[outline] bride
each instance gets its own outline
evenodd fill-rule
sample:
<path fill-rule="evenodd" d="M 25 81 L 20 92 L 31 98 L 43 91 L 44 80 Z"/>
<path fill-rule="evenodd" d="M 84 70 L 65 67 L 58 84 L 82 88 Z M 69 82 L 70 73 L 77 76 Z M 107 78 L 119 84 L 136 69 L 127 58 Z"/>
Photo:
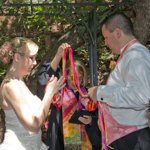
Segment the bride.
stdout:
<path fill-rule="evenodd" d="M 52 97 L 56 93 L 64 86 L 64 79 L 61 77 L 58 81 L 56 77 L 52 76 L 50 80 L 47 85 L 45 95 L 42 101 L 36 96 L 31 93 L 24 81 L 24 77 L 30 74 L 31 70 L 36 64 L 36 57 L 38 50 L 38 46 L 34 42 L 29 39 L 21 37 L 16 37 L 11 42 L 11 48 L 9 52 L 7 52 L 7 57 L 10 57 L 6 60 L 13 60 L 9 70 L 6 75 L 1 85 L 0 96 L 1 94 L 0 105 L 4 109 L 5 115 L 6 128 L 5 137 L 3 142 L 0 146 L 0 150 L 41 150 L 41 144 L 42 146 L 41 137 L 41 126 L 46 117 L 47 116 Z"/>

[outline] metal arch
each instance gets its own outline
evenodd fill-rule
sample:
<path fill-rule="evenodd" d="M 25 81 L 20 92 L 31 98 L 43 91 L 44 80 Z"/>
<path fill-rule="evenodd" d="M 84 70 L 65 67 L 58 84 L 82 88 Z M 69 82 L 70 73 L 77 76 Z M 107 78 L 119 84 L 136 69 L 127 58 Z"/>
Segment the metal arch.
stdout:
<path fill-rule="evenodd" d="M 86 24 L 86 22 L 82 20 L 81 19 L 81 24 L 83 24 L 84 25 L 89 36 L 87 37 L 89 37 L 88 40 L 88 46 L 89 58 L 90 64 L 89 62 L 90 70 L 90 85 L 93 86 L 97 85 L 98 81 L 97 83 L 97 56 L 96 41 L 96 27 L 97 29 L 96 24 L 96 12 L 94 8 L 88 15 L 89 15 L 88 20 L 88 24 Z M 86 43 L 87 43 L 85 37 L 84 39 L 84 35 L 83 38 L 85 42 Z M 75 26 L 77 26 L 76 22 L 75 24 L 74 22 Z M 81 36 L 81 33 L 78 34 Z M 68 19 L 68 16 L 67 17 Z"/>
<path fill-rule="evenodd" d="M 65 7 L 63 6 L 72 7 L 83 7 L 87 6 L 93 9 L 94 8 L 100 6 L 105 6 L 112 5 L 112 3 L 108 2 L 88 2 L 72 3 L 61 3 L 63 2 L 59 3 L 33 3 L 33 0 L 30 0 L 30 3 L 20 3 L 22 4 L 16 3 L 9 3 L 7 4 L 3 3 L 5 4 L 0 3 L 0 9 L 1 11 L 0 16 L 17 16 L 22 15 L 20 16 L 25 16 L 36 15 L 34 14 L 34 12 L 33 8 L 35 7 L 42 6 L 40 7 L 45 6 L 49 7 L 56 6 Z M 3 9 L 5 7 L 9 8 L 24 7 L 30 7 L 30 9 L 31 11 L 27 13 L 14 13 L 16 14 L 4 12 Z M 52 13 L 42 13 L 36 14 L 37 15 L 61 15 L 61 13 L 59 12 L 54 12 Z M 77 13 L 87 14 L 90 12 L 87 11 L 82 11 L 80 12 Z M 97 13 L 102 13 L 99 11 L 97 11 Z M 70 12 L 65 12 L 70 14 L 72 13 Z"/>
<path fill-rule="evenodd" d="M 1 11 L 0 16 L 31 16 L 36 14 L 34 12 L 34 7 L 43 6 L 51 7 L 54 6 L 58 6 L 65 7 L 63 6 L 76 7 L 83 7 L 88 6 L 90 7 L 92 11 L 90 12 L 86 11 L 78 12 L 78 14 L 87 14 L 88 16 L 88 24 L 82 20 L 81 21 L 82 23 L 85 27 L 89 36 L 88 41 L 88 49 L 90 58 L 89 62 L 90 66 L 90 76 L 91 86 L 93 86 L 97 85 L 97 58 L 96 41 L 97 41 L 96 34 L 97 30 L 96 23 L 96 15 L 102 12 L 96 11 L 96 8 L 100 6 L 107 6 L 113 3 L 103 2 L 95 2 L 69 3 L 41 3 L 33 3 L 33 0 L 30 0 L 30 3 L 14 4 L 15 3 L 4 4 L 0 4 L 0 9 Z M 5 12 L 3 11 L 3 7 L 7 8 L 26 7 L 30 7 L 30 12 L 24 13 L 13 13 L 15 14 Z M 70 15 L 74 14 L 71 12 L 58 12 L 48 13 L 42 12 L 35 15 L 61 15 L 67 14 Z"/>
<path fill-rule="evenodd" d="M 93 41 L 88 43 L 88 49 L 90 58 L 89 62 L 90 60 L 90 76 L 91 86 L 96 86 L 98 83 L 97 79 L 98 75 L 97 70 L 97 44 L 96 40 L 97 42 L 97 36 L 96 38 L 97 32 L 96 20 L 96 16 L 97 18 L 96 13 L 94 8 L 93 10 L 89 15 L 89 20 L 88 25 L 90 29 L 91 32 L 90 32 L 92 36 L 90 37 L 92 37 L 90 41 L 92 40 Z"/>

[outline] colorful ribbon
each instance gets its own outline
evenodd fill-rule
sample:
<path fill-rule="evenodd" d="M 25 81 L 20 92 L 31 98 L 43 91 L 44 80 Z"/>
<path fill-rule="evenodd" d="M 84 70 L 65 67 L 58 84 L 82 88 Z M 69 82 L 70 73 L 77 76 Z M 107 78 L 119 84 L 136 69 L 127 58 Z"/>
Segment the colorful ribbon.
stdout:
<path fill-rule="evenodd" d="M 76 88 L 79 93 L 81 97 L 85 97 L 86 93 L 82 91 L 80 85 L 77 74 L 75 68 L 74 58 L 73 55 L 73 51 L 71 47 L 67 48 L 63 50 L 62 67 L 62 74 L 65 79 L 67 78 L 67 71 L 66 67 L 67 59 L 67 50 L 69 53 L 69 58 L 71 66 L 71 71 L 73 79 L 74 85 L 75 83 Z M 60 109 L 62 105 L 62 101 L 64 93 L 64 87 L 61 91 L 61 102 L 59 103 L 56 102 L 57 97 L 57 93 L 56 96 L 55 94 L 52 100 L 53 105 L 59 109 L 59 107 Z M 95 110 L 96 106 L 97 107 L 93 100 L 89 97 L 88 96 L 89 101 L 86 107 L 85 105 L 85 107 L 88 111 L 92 111 Z M 49 81 L 46 86 L 47 88 L 47 86 L 50 81 Z M 45 89 L 46 91 L 46 88 Z"/>
<path fill-rule="evenodd" d="M 69 56 L 71 67 L 71 71 L 73 79 L 74 85 L 75 83 L 76 88 L 79 93 L 81 97 L 85 97 L 85 95 L 86 93 L 82 91 L 80 85 L 79 81 L 75 68 L 75 64 L 73 55 L 73 51 L 71 47 L 69 48 L 64 49 L 63 54 L 62 66 L 63 70 L 63 77 L 66 78 L 67 76 L 66 61 L 67 63 L 67 51 L 69 52 Z M 90 100 L 92 99 L 88 97 L 89 101 L 87 105 L 88 106 L 85 106 L 88 111 L 92 111 L 95 110 L 96 106 L 93 100 Z M 62 94 L 61 94 L 63 97 L 63 91 L 62 89 Z"/>
<path fill-rule="evenodd" d="M 101 102 L 98 102 L 98 106 L 99 116 L 99 120 L 98 120 L 101 132 L 102 138 L 102 148 L 106 150 L 108 150 L 107 137 L 108 137 L 107 132 L 105 120 L 103 112 L 103 110 Z"/>

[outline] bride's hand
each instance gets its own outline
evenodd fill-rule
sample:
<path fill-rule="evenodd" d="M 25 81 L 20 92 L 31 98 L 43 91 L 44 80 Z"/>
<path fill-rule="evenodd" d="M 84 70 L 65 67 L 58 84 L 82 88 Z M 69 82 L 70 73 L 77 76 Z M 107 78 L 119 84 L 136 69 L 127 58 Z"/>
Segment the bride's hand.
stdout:
<path fill-rule="evenodd" d="M 46 92 L 49 92 L 51 94 L 55 94 L 59 92 L 65 85 L 64 81 L 65 81 L 63 77 L 62 76 L 58 79 L 60 80 L 56 79 L 58 78 L 53 75 L 48 82 L 46 86 Z"/>

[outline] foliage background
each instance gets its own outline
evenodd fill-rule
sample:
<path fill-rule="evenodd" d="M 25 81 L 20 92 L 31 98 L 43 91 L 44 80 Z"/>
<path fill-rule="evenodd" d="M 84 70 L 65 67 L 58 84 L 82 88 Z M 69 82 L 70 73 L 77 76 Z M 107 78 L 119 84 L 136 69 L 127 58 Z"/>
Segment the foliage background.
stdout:
<path fill-rule="evenodd" d="M 34 6 L 32 5 L 31 0 L 0 0 L 0 46 L 6 41 L 8 41 L 17 36 L 22 36 L 30 38 L 38 44 L 40 48 L 37 58 L 37 66 L 33 70 L 30 76 L 26 78 L 26 81 L 33 93 L 36 93 L 36 78 L 37 72 L 41 64 L 45 62 L 50 62 L 54 56 L 56 52 L 59 45 L 64 42 L 71 44 L 74 51 L 74 55 L 75 59 L 79 59 L 83 61 L 87 68 L 89 75 L 90 73 L 89 57 L 88 46 L 90 37 L 88 25 L 89 19 L 88 17 L 91 12 L 94 9 L 97 15 L 96 34 L 97 55 L 98 59 L 97 63 L 98 71 L 98 84 L 102 84 L 105 83 L 110 72 L 109 64 L 112 59 L 116 60 L 118 58 L 109 52 L 111 51 L 104 45 L 103 38 L 100 31 L 100 24 L 105 17 L 110 14 L 117 11 L 122 11 L 128 15 L 132 19 L 134 26 L 136 35 L 143 44 L 149 47 L 150 30 L 150 1 L 148 0 L 32 0 L 33 3 L 38 5 Z M 0 61 L 0 81 L 2 81 L 9 66 L 3 65 Z M 39 5 L 41 4 L 46 4 L 43 6 Z M 90 80 L 89 85 L 90 87 Z"/>
<path fill-rule="evenodd" d="M 56 52 L 59 45 L 64 42 L 71 44 L 74 51 L 75 58 L 81 59 L 85 64 L 89 73 L 90 72 L 89 65 L 88 40 L 89 42 L 88 19 L 88 15 L 94 8 L 97 14 L 96 37 L 97 35 L 97 49 L 98 63 L 94 65 L 98 65 L 98 84 L 105 83 L 108 76 L 111 70 L 109 68 L 109 63 L 111 59 L 116 59 L 117 56 L 112 55 L 108 49 L 105 46 L 103 42 L 103 38 L 100 31 L 100 24 L 105 17 L 110 14 L 116 11 L 122 11 L 126 13 L 133 21 L 138 38 L 145 44 L 149 41 L 150 32 L 148 32 L 150 19 L 146 14 L 150 11 L 149 2 L 148 0 L 142 0 L 142 4 L 140 0 L 87 0 L 34 0 L 33 3 L 38 4 L 46 4 L 43 6 L 38 5 L 34 7 L 31 5 L 31 1 L 27 0 L 0 0 L 0 10 L 2 15 L 0 17 L 0 46 L 6 41 L 8 41 L 17 36 L 24 36 L 30 38 L 36 42 L 40 47 L 37 59 L 37 65 L 34 69 L 30 76 L 26 80 L 29 85 L 34 92 L 36 92 L 36 79 L 37 71 L 42 63 L 46 62 L 50 62 Z M 8 67 L 0 63 L 0 80 L 2 80 L 5 74 Z M 146 27 L 142 30 L 142 26 Z M 21 5 L 26 3 L 26 6 Z M 77 5 L 70 5 L 75 4 Z"/>

